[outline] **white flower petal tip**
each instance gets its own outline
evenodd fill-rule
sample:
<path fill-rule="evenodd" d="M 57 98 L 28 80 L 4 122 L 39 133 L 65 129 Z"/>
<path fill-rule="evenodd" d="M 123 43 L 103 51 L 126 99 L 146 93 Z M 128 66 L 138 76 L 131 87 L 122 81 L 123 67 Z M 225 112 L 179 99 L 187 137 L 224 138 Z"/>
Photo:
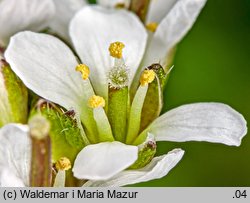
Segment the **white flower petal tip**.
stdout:
<path fill-rule="evenodd" d="M 181 0 L 175 1 L 171 0 L 168 4 L 169 8 L 167 9 L 161 9 L 164 11 L 159 12 L 159 16 L 151 16 L 149 20 L 159 20 L 159 18 L 163 17 L 162 12 L 167 12 L 165 16 L 161 21 L 154 34 L 145 54 L 143 66 L 147 66 L 153 63 L 157 63 L 160 61 L 161 65 L 165 67 L 168 62 L 168 58 L 172 48 L 181 41 L 181 40 L 192 27 L 196 20 L 200 12 L 204 6 L 207 0 Z M 163 4 L 163 0 L 159 0 L 159 4 Z"/>
<path fill-rule="evenodd" d="M 105 181 L 89 181 L 84 184 L 83 187 L 118 187 L 126 185 L 144 182 L 156 179 L 159 179 L 167 175 L 171 169 L 175 167 L 177 164 L 182 158 L 185 152 L 181 149 L 174 149 L 167 154 L 153 158 L 151 162 L 146 166 L 143 168 L 136 170 L 127 170 L 123 171 L 110 179 Z"/>
<path fill-rule="evenodd" d="M 0 45 L 7 45 L 9 38 L 17 32 L 25 30 L 40 31 L 48 26 L 49 22 L 53 17 L 55 13 L 55 8 L 54 4 L 52 0 L 42 0 L 44 1 L 38 0 L 2 0 L 0 3 L 0 28 L 1 26 L 0 33 Z"/>
<path fill-rule="evenodd" d="M 104 143 L 95 144 L 86 146 L 78 155 L 75 161 L 73 169 L 74 176 L 79 179 L 100 180 L 104 180 L 108 179 L 127 168 L 131 165 L 137 160 L 138 156 L 138 149 L 136 146 L 126 145 L 122 143 L 118 142 L 102 142 Z"/>
<path fill-rule="evenodd" d="M 88 3 L 82 0 L 73 0 L 75 1 L 69 0 L 53 0 L 56 8 L 56 11 L 54 16 L 49 26 L 52 30 L 52 31 L 56 33 L 60 36 L 64 38 L 68 42 L 70 42 L 69 34 L 68 33 L 68 29 L 69 23 L 71 19 L 79 9 L 80 9 Z"/>
<path fill-rule="evenodd" d="M 14 187 L 28 185 L 29 183 L 29 177 L 31 158 L 31 142 L 29 136 L 29 131 L 28 126 L 24 125 L 16 124 L 8 124 L 0 129 L 0 155 L 1 153 L 0 160 L 0 184 L 3 186 Z"/>
<path fill-rule="evenodd" d="M 221 103 L 195 103 L 181 106 L 171 110 L 158 118 L 152 123 L 148 130 L 155 135 L 157 141 L 173 141 L 177 142 L 192 141 L 204 141 L 216 143 L 221 143 L 232 146 L 240 146 L 242 138 L 246 135 L 247 131 L 247 123 L 243 116 L 229 106 Z"/>

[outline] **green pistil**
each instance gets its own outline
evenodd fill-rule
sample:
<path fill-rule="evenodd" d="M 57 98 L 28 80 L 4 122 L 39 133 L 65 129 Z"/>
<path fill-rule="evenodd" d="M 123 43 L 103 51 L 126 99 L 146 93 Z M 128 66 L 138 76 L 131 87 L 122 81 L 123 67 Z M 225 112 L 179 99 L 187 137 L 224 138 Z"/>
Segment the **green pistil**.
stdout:
<path fill-rule="evenodd" d="M 125 142 L 126 133 L 127 129 L 127 119 L 128 99 L 128 87 L 125 87 L 120 89 L 116 89 L 109 87 L 109 91 L 108 116 L 115 140 L 122 142 Z"/>

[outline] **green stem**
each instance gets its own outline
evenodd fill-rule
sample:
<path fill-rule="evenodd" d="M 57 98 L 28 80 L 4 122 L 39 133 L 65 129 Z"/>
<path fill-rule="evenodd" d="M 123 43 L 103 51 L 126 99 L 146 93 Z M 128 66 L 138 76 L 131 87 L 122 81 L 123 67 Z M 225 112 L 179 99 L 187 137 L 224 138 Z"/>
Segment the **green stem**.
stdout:
<path fill-rule="evenodd" d="M 32 154 L 31 169 L 30 186 L 35 187 L 46 187 L 51 186 L 51 145 L 49 136 L 48 135 L 45 139 L 39 140 L 35 138 L 32 138 Z"/>
<path fill-rule="evenodd" d="M 51 143 L 49 135 L 50 124 L 48 122 L 44 117 L 40 116 L 35 116 L 30 120 L 29 124 L 30 130 L 30 134 L 32 146 L 31 172 L 30 175 L 30 186 L 33 187 L 47 187 L 51 186 L 52 174 L 51 152 Z"/>

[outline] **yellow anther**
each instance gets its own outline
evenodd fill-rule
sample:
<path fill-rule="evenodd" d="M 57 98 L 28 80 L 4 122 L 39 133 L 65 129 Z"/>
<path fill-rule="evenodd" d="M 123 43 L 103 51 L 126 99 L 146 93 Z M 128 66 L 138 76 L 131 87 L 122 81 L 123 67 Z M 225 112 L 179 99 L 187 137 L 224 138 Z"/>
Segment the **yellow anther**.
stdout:
<path fill-rule="evenodd" d="M 84 80 L 88 79 L 90 71 L 88 66 L 84 64 L 80 64 L 76 66 L 75 70 L 81 72 L 82 76 L 82 77 Z"/>
<path fill-rule="evenodd" d="M 152 82 L 155 78 L 156 75 L 154 71 L 152 70 L 144 70 L 142 74 L 141 73 L 140 82 L 142 86 L 148 85 L 147 84 Z"/>
<path fill-rule="evenodd" d="M 121 42 L 113 42 L 115 43 L 111 43 L 109 47 L 109 51 L 111 56 L 115 58 L 121 59 L 122 57 L 122 49 L 126 46 Z"/>
<path fill-rule="evenodd" d="M 89 107 L 94 108 L 100 107 L 104 107 L 105 106 L 105 102 L 104 98 L 99 96 L 93 95 L 94 96 L 90 97 L 89 102 L 88 100 Z"/>
<path fill-rule="evenodd" d="M 122 9 L 126 7 L 125 3 L 117 3 L 115 6 L 115 8 L 120 9 Z"/>
<path fill-rule="evenodd" d="M 66 157 L 63 157 L 59 159 L 56 163 L 56 169 L 59 170 L 69 170 L 71 168 L 71 164 L 70 160 Z"/>
<path fill-rule="evenodd" d="M 147 24 L 146 27 L 149 31 L 154 32 L 155 32 L 158 26 L 158 23 L 154 22 L 151 22 Z"/>

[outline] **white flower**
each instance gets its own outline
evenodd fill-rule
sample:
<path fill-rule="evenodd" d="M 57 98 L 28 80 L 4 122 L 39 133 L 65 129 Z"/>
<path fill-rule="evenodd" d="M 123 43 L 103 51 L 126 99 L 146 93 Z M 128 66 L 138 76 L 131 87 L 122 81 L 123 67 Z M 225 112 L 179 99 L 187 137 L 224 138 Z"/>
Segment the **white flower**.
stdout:
<path fill-rule="evenodd" d="M 55 9 L 53 2 L 50 0 L 42 0 L 44 1 L 38 0 L 1 0 L 0 3 L 0 47 L 5 47 L 8 43 L 10 37 L 20 31 L 27 30 L 36 31 L 40 31 L 48 26 L 49 22 L 54 15 Z"/>
<path fill-rule="evenodd" d="M 160 25 L 151 41 L 148 41 L 148 34 L 144 27 L 135 15 L 125 10 L 109 10 L 96 6 L 87 6 L 80 10 L 72 20 L 70 24 L 70 35 L 76 51 L 81 60 L 86 65 L 80 64 L 70 49 L 63 43 L 55 37 L 44 34 L 38 34 L 28 31 L 19 33 L 12 38 L 4 55 L 14 71 L 22 80 L 26 86 L 42 97 L 58 104 L 67 109 L 73 108 L 79 116 L 84 127 L 83 135 L 86 144 L 91 143 L 80 152 L 75 161 L 73 170 L 76 177 L 89 180 L 85 185 L 104 186 L 117 186 L 160 178 L 167 174 L 170 169 L 176 165 L 183 155 L 183 151 L 178 149 L 172 151 L 160 157 L 156 157 L 146 166 L 137 170 L 124 170 L 136 160 L 138 151 L 134 145 L 142 144 L 151 132 L 155 137 L 156 141 L 201 141 L 216 142 L 231 145 L 239 146 L 241 141 L 247 130 L 245 118 L 226 104 L 212 103 L 201 103 L 185 105 L 169 111 L 158 118 L 141 133 L 139 133 L 140 119 L 142 109 L 149 85 L 155 78 L 154 71 L 148 70 L 144 74 L 142 80 L 131 105 L 128 126 L 128 137 L 124 141 L 127 145 L 115 141 L 108 117 L 106 113 L 105 104 L 109 104 L 108 83 L 107 75 L 112 68 L 120 65 L 129 69 L 130 85 L 141 62 L 152 60 L 148 65 L 159 62 L 173 44 L 177 43 L 190 27 L 194 21 L 203 4 L 203 0 L 180 0 L 166 17 L 168 23 Z M 157 55 L 148 55 L 157 44 L 162 51 Z M 167 50 L 159 45 L 158 40 L 162 40 L 162 44 L 168 44 Z M 74 70 L 81 71 L 82 75 Z M 90 80 L 88 78 L 90 69 Z"/>
<path fill-rule="evenodd" d="M 28 126 L 16 124 L 8 124 L 0 129 L 0 155 L 1 153 L 0 160 L 0 186 L 5 187 L 17 187 L 28 186 L 29 182 L 29 177 L 31 158 L 31 142 L 29 138 L 28 130 Z"/>
<path fill-rule="evenodd" d="M 164 67 L 167 65 L 170 55 L 171 50 L 186 34 L 191 28 L 199 14 L 206 2 L 206 0 L 171 0 L 167 1 L 161 0 L 152 0 L 150 6 L 148 15 L 146 20 L 146 24 L 154 23 L 158 24 L 157 28 L 150 40 L 145 56 L 142 66 L 147 66 L 153 63 L 159 63 Z"/>
<path fill-rule="evenodd" d="M 164 67 L 165 67 L 169 59 L 168 57 L 172 48 L 182 39 L 191 28 L 195 21 L 201 10 L 204 6 L 207 0 L 151 0 L 149 5 L 148 12 L 146 18 L 145 23 L 149 30 L 154 31 L 150 35 L 148 42 L 147 49 L 141 67 L 148 66 L 154 63 L 160 63 Z M 96 0 L 101 5 L 107 7 L 115 7 L 119 4 L 122 4 L 126 7 L 128 7 L 131 1 L 129 0 Z"/>

